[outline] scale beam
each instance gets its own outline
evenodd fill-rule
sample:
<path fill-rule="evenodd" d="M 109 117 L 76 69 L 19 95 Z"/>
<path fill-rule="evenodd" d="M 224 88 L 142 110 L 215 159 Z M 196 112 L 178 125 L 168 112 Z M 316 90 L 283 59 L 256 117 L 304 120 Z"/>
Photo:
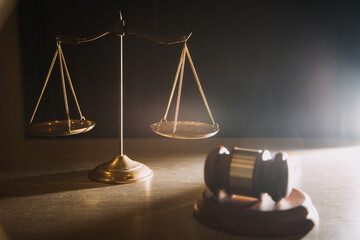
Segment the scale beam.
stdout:
<path fill-rule="evenodd" d="M 186 42 L 190 37 L 192 33 L 188 34 L 179 34 L 167 36 L 161 38 L 157 38 L 153 36 L 137 31 L 129 27 L 125 26 L 125 22 L 121 19 L 116 22 L 116 24 L 112 26 L 97 34 L 86 37 L 59 35 L 55 36 L 56 40 L 62 43 L 73 45 L 94 41 L 105 36 L 109 34 L 114 34 L 117 36 L 122 36 L 131 35 L 146 39 L 158 44 L 164 44 L 169 45 Z"/>

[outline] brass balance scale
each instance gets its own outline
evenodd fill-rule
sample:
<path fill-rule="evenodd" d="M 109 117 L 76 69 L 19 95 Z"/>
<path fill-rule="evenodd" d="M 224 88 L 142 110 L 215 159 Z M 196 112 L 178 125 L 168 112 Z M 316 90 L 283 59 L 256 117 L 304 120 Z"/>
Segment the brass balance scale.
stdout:
<path fill-rule="evenodd" d="M 120 80 L 119 99 L 120 103 L 119 118 L 119 153 L 111 160 L 96 167 L 89 173 L 89 177 L 95 181 L 107 183 L 129 183 L 144 180 L 149 178 L 153 175 L 152 170 L 143 164 L 132 160 L 124 154 L 123 143 L 123 37 L 126 35 L 132 35 L 146 39 L 159 44 L 173 44 L 184 43 L 183 47 L 167 107 L 163 118 L 159 122 L 151 124 L 151 129 L 157 134 L 165 137 L 181 139 L 198 139 L 207 138 L 215 135 L 220 130 L 212 115 L 193 63 L 186 43 L 191 35 L 181 35 L 169 36 L 159 39 L 134 30 L 126 26 L 120 11 L 120 18 L 114 25 L 97 35 L 83 38 L 68 36 L 56 36 L 57 48 L 54 55 L 39 98 L 27 128 L 29 134 L 40 136 L 68 136 L 88 132 L 95 126 L 95 122 L 85 118 L 81 111 L 61 46 L 62 43 L 74 45 L 93 41 L 112 33 L 120 38 Z M 59 58 L 62 87 L 65 106 L 66 120 L 59 120 L 34 123 L 33 121 L 50 77 L 57 58 Z M 211 120 L 211 123 L 207 123 L 192 121 L 178 121 L 184 71 L 186 57 L 190 65 L 203 101 Z M 72 119 L 70 116 L 66 86 L 65 75 L 67 79 L 79 113 L 79 119 Z M 167 119 L 172 100 L 177 86 L 178 88 L 175 112 L 173 121 L 168 121 Z"/>

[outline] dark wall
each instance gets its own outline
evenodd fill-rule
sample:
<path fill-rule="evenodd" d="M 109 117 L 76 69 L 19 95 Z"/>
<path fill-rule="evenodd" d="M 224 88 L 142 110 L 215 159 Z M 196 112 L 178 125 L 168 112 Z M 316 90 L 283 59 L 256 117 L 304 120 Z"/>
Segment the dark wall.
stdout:
<path fill-rule="evenodd" d="M 179 33 L 193 33 L 188 44 L 196 68 L 215 119 L 220 125 L 219 137 L 302 137 L 345 136 L 360 136 L 360 130 L 360 55 L 360 4 L 356 1 L 181 1 L 139 1 L 21 1 L 18 7 L 22 47 L 25 109 L 26 122 L 30 118 L 51 61 L 56 45 L 53 34 L 86 36 L 99 32 L 116 21 L 118 17 L 118 8 L 122 11 L 126 24 L 139 31 L 159 37 Z M 163 117 L 180 55 L 182 44 L 165 46 L 127 35 L 124 40 L 125 135 L 131 137 L 154 136 L 149 127 L 151 123 L 158 121 Z M 75 46 L 62 46 L 83 113 L 87 118 L 97 122 L 97 127 L 83 136 L 106 137 L 116 137 L 118 132 L 119 39 L 114 36 L 107 36 L 97 41 Z M 197 89 L 188 64 L 187 64 L 179 119 L 210 122 Z M 65 119 L 65 113 L 59 78 L 55 74 L 49 85 L 35 121 Z M 72 116 L 77 117 L 75 108 L 71 108 Z"/>

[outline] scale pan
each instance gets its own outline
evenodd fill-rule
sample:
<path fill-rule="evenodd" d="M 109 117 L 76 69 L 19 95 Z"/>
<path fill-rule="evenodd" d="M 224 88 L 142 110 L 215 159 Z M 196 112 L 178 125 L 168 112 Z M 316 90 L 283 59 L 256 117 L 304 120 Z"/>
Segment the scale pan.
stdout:
<path fill-rule="evenodd" d="M 175 132 L 173 131 L 174 127 L 174 121 L 165 121 L 163 122 L 158 122 L 151 125 L 151 129 L 157 134 L 163 136 L 171 138 L 186 139 L 201 139 L 211 137 L 215 135 L 219 130 L 218 124 L 213 125 L 205 123 L 189 121 L 178 121 L 177 123 Z"/>
<path fill-rule="evenodd" d="M 29 124 L 27 127 L 27 132 L 32 135 L 41 136 L 66 136 L 84 133 L 90 130 L 94 127 L 96 123 L 92 121 L 86 120 L 72 119 L 70 120 L 71 124 L 71 132 L 69 129 L 68 124 L 68 120 L 60 120 L 50 121 L 33 124 Z"/>

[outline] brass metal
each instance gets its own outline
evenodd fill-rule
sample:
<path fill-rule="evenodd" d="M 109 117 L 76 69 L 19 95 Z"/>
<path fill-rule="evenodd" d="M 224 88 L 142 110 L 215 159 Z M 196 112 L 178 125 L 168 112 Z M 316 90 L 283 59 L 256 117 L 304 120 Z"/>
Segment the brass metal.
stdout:
<path fill-rule="evenodd" d="M 232 160 L 230 164 L 229 181 L 230 186 L 245 188 L 252 188 L 254 171 L 256 159 L 258 158 L 259 153 L 261 153 L 261 150 L 245 149 L 237 149 L 233 151 Z"/>
<path fill-rule="evenodd" d="M 68 68 L 65 59 L 64 55 L 61 48 L 61 43 L 57 41 L 57 49 L 52 60 L 45 82 L 31 118 L 30 122 L 27 126 L 26 129 L 29 134 L 40 136 L 66 136 L 78 134 L 86 132 L 90 130 L 95 126 L 95 122 L 87 120 L 85 118 L 82 114 L 75 92 L 70 76 Z M 62 120 L 48 121 L 34 124 L 33 121 L 39 105 L 42 98 L 52 72 L 55 62 L 57 58 L 59 58 L 61 78 L 67 120 Z M 70 116 L 69 107 L 66 88 L 65 82 L 65 78 L 64 69 L 77 107 L 80 115 L 80 119 L 71 119 Z"/>
<path fill-rule="evenodd" d="M 166 36 L 162 38 L 157 38 L 135 30 L 125 25 L 121 11 L 119 11 L 119 19 L 116 24 L 107 28 L 99 34 L 86 37 L 68 36 L 56 36 L 57 42 L 75 45 L 96 40 L 110 34 L 114 34 L 120 38 L 120 77 L 119 102 L 120 107 L 119 118 L 119 154 L 112 160 L 98 166 L 89 173 L 89 177 L 96 181 L 108 183 L 127 183 L 134 182 L 146 179 L 152 176 L 152 171 L 146 166 L 130 159 L 124 154 L 123 143 L 123 37 L 127 35 L 131 35 L 146 39 L 159 44 L 166 44 L 168 45 L 180 43 L 185 43 L 190 38 L 191 34 L 179 34 L 171 36 Z M 219 131 L 219 127 L 213 120 L 200 84 L 191 59 L 190 54 L 185 44 L 185 48 L 200 91 L 213 123 L 213 125 L 197 122 L 178 122 L 176 117 L 174 122 L 166 122 L 162 121 L 158 123 L 154 123 L 151 127 L 154 132 L 160 135 L 173 138 L 190 139 L 198 139 L 210 137 L 214 135 Z M 182 76 L 184 67 L 185 60 L 182 65 Z M 179 93 L 178 108 L 180 101 L 180 95 Z M 181 92 L 180 86 L 178 91 Z M 185 57 L 185 50 L 183 57 Z"/>
<path fill-rule="evenodd" d="M 136 161 L 132 160 L 125 155 L 117 155 L 115 158 L 96 167 L 91 171 L 90 170 L 89 176 L 92 180 L 104 183 L 110 183 L 114 184 L 129 183 L 145 180 L 153 176 L 152 170 L 145 165 Z"/>
<path fill-rule="evenodd" d="M 219 128 L 217 124 L 214 125 L 200 122 L 188 121 L 178 121 L 175 125 L 173 121 L 161 121 L 151 125 L 151 129 L 157 134 L 163 136 L 171 138 L 186 139 L 201 139 L 211 137 L 215 135 L 219 130 Z"/>
<path fill-rule="evenodd" d="M 149 40 L 155 43 L 160 44 L 164 44 L 169 45 L 186 42 L 190 37 L 192 33 L 188 34 L 180 34 L 165 36 L 161 38 L 157 38 L 152 36 L 135 30 L 126 26 L 120 13 L 121 18 L 117 21 L 115 25 L 109 27 L 102 32 L 91 36 L 85 37 L 70 36 L 58 35 L 56 36 L 56 40 L 62 43 L 73 45 L 94 41 L 107 35 L 113 33 L 117 35 L 117 36 L 132 35 Z"/>
<path fill-rule="evenodd" d="M 70 122 L 70 129 L 69 126 L 69 121 L 67 120 L 61 120 L 49 121 L 38 123 L 34 123 L 36 124 L 31 123 L 27 125 L 26 131 L 30 134 L 38 136 L 66 136 L 84 133 L 90 130 L 94 127 L 96 123 L 93 121 L 82 119 L 71 119 Z"/>
<path fill-rule="evenodd" d="M 66 37 L 66 40 L 71 40 L 67 43 L 75 44 L 92 41 L 100 38 L 110 33 L 114 33 L 120 37 L 120 67 L 119 100 L 119 107 L 120 105 L 119 114 L 119 153 L 115 158 L 96 167 L 89 173 L 89 178 L 98 182 L 115 184 L 126 183 L 130 183 L 148 179 L 153 176 L 152 170 L 145 165 L 133 160 L 124 155 L 123 141 L 124 143 L 123 134 L 123 86 L 123 38 L 125 34 L 125 22 L 123 21 L 121 12 L 119 11 L 120 17 L 115 26 L 111 27 L 101 34 L 85 38 L 78 38 Z M 65 38 L 57 36 L 58 41 Z"/>
<path fill-rule="evenodd" d="M 163 118 L 160 122 L 152 124 L 151 128 L 156 134 L 167 137 L 171 138 L 188 139 L 201 139 L 211 137 L 216 134 L 219 130 L 219 126 L 214 120 L 212 115 L 203 90 L 201 86 L 199 78 L 196 72 L 195 67 L 191 58 L 190 53 L 185 42 L 180 58 L 173 85 L 167 107 Z M 197 84 L 200 93 L 210 118 L 212 122 L 212 124 L 190 121 L 178 121 L 182 88 L 183 82 L 185 63 L 186 56 L 187 56 Z M 175 91 L 177 84 L 178 86 L 178 91 L 175 110 L 174 120 L 168 122 L 167 118 L 170 107 Z"/>
<path fill-rule="evenodd" d="M 146 39 L 158 44 L 163 44 L 170 45 L 174 44 L 183 43 L 187 41 L 190 37 L 192 34 L 193 33 L 187 34 L 180 34 L 162 37 L 163 38 L 156 38 L 152 36 L 136 31 L 135 30 L 131 28 L 127 28 L 125 34 L 130 35 L 132 35 Z"/>

